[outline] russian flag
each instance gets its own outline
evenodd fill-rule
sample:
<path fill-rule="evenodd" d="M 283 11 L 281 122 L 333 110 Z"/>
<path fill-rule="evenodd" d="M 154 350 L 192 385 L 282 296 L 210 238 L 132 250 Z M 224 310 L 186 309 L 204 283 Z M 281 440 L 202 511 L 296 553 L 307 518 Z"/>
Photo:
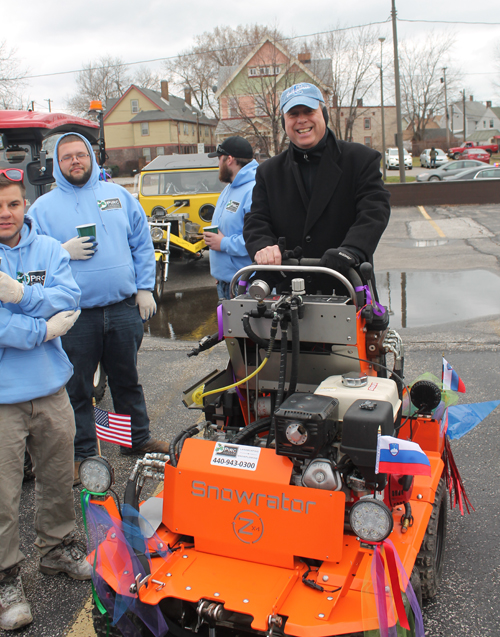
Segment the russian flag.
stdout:
<path fill-rule="evenodd" d="M 450 364 L 446 360 L 443 356 L 442 363 L 442 378 L 443 390 L 451 390 L 460 392 L 465 394 L 466 390 L 465 385 L 461 379 Z"/>
<path fill-rule="evenodd" d="M 413 442 L 392 437 L 379 435 L 377 443 L 377 449 L 375 473 L 397 474 L 404 475 L 422 475 L 431 476 L 431 469 L 429 459 L 418 444 Z"/>

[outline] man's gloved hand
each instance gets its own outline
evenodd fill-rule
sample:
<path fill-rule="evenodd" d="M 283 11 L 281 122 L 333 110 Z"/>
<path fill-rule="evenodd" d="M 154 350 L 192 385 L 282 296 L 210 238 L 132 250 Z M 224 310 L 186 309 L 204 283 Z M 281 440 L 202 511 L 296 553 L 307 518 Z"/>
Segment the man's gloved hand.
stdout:
<path fill-rule="evenodd" d="M 97 242 L 95 241 L 95 237 L 75 237 L 62 244 L 62 247 L 69 252 L 71 260 L 87 260 L 91 258 L 97 250 Z"/>
<path fill-rule="evenodd" d="M 154 300 L 152 292 L 145 290 L 138 290 L 136 297 L 136 304 L 139 308 L 140 315 L 143 321 L 149 320 L 151 318 L 155 315 L 157 308 L 156 304 Z"/>
<path fill-rule="evenodd" d="M 4 303 L 11 303 L 18 304 L 22 300 L 24 293 L 24 286 L 6 273 L 0 272 L 0 300 Z"/>
<path fill-rule="evenodd" d="M 340 248 L 333 248 L 326 250 L 320 261 L 320 266 L 328 267 L 337 271 L 343 274 L 346 274 L 349 268 L 353 268 L 358 266 L 360 262 L 359 258 L 356 254 L 342 247 Z"/>
<path fill-rule="evenodd" d="M 65 334 L 70 330 L 80 315 L 80 310 L 70 310 L 68 311 L 62 311 L 56 314 L 47 320 L 47 332 L 44 341 L 49 341 Z"/>

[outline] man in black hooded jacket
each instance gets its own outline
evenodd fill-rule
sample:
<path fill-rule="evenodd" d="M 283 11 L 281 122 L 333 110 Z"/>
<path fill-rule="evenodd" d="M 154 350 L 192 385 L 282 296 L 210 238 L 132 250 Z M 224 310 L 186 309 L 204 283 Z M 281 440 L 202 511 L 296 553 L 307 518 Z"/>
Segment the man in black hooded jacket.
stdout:
<path fill-rule="evenodd" d="M 302 83 L 293 86 L 283 92 L 280 101 L 283 125 L 291 142 L 287 150 L 263 163 L 257 170 L 251 210 L 245 217 L 243 234 L 250 257 L 262 265 L 281 265 L 282 247 L 278 246 L 278 238 L 285 237 L 287 249 L 301 248 L 303 257 L 321 258 L 321 264 L 344 273 L 361 262 L 373 260 L 373 255 L 390 217 L 389 193 L 383 186 L 380 170 L 380 153 L 360 144 L 338 140 L 327 126 L 328 115 L 320 89 L 310 84 Z"/>

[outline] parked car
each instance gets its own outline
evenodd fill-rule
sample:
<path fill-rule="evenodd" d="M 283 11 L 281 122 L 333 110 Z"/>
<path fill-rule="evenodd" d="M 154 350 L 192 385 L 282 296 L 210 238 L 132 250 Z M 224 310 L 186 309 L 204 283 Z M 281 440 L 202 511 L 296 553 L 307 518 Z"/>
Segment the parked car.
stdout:
<path fill-rule="evenodd" d="M 459 157 L 461 159 L 472 159 L 480 161 L 489 164 L 490 162 L 490 155 L 488 151 L 477 148 L 466 148 L 463 152 Z"/>
<path fill-rule="evenodd" d="M 478 148 L 487 151 L 491 155 L 499 152 L 499 148 L 498 144 L 485 144 L 473 141 L 467 141 L 459 147 L 453 147 L 448 150 L 448 155 L 454 159 L 456 159 L 462 155 L 465 149 L 470 148 Z"/>
<path fill-rule="evenodd" d="M 399 169 L 399 153 L 398 148 L 390 148 L 386 150 L 385 157 L 386 170 Z M 404 148 L 404 157 L 405 169 L 412 170 L 412 155 Z"/>
<path fill-rule="evenodd" d="M 500 179 L 500 167 L 484 167 L 484 163 L 482 167 L 478 167 L 470 169 L 467 169 L 456 174 L 444 178 L 445 181 L 452 180 L 471 180 L 482 179 L 480 180 L 489 179 Z"/>
<path fill-rule="evenodd" d="M 420 163 L 421 167 L 431 168 L 431 162 L 430 155 L 431 149 L 429 148 L 423 151 L 420 156 Z M 436 158 L 436 167 L 440 166 L 448 162 L 448 159 L 445 152 L 442 149 L 436 148 L 437 155 Z"/>
<path fill-rule="evenodd" d="M 484 163 L 477 160 L 459 160 L 455 161 L 450 161 L 445 163 L 437 168 L 433 169 L 428 172 L 422 173 L 416 176 L 416 181 L 420 182 L 433 181 L 439 181 L 444 179 L 449 176 L 462 172 L 463 170 L 478 167 L 484 167 Z"/>

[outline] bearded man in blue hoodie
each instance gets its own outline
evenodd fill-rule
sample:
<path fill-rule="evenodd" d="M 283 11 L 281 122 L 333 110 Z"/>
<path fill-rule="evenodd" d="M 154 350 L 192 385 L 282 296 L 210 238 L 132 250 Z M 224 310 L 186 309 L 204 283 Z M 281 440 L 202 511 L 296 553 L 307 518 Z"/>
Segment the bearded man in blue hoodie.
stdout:
<path fill-rule="evenodd" d="M 64 387 L 72 374 L 73 368 L 62 348 L 60 336 L 66 333 L 77 320 L 80 292 L 73 278 L 69 264 L 69 255 L 54 239 L 38 235 L 30 218 L 24 216 L 25 194 L 22 169 L 0 170 L 0 440 L 0 619 L 0 629 L 14 630 L 32 622 L 31 610 L 24 595 L 20 573 L 20 564 L 25 558 L 19 548 L 19 505 L 22 487 L 25 449 L 29 450 L 36 476 L 35 491 L 35 544 L 41 556 L 39 568 L 42 573 L 53 574 L 64 572 L 74 579 L 90 579 L 91 565 L 85 560 L 86 550 L 74 537 L 75 515 L 73 496 L 73 441 L 75 430 L 73 411 Z"/>
<path fill-rule="evenodd" d="M 71 270 L 81 290 L 81 316 L 62 342 L 75 371 L 67 387 L 76 420 L 75 453 L 75 483 L 79 482 L 78 471 L 81 460 L 96 454 L 96 437 L 93 404 L 93 375 L 100 360 L 107 374 L 115 411 L 120 414 L 131 415 L 133 449 L 121 448 L 121 454 L 157 452 L 168 453 L 168 442 L 151 438 L 143 390 L 138 380 L 137 355 L 143 336 L 143 323 L 154 315 L 156 308 L 152 293 L 155 277 L 154 251 L 146 216 L 138 201 L 119 185 L 99 180 L 99 169 L 92 148 L 85 138 L 76 134 L 66 134 L 58 140 L 54 153 L 54 174 L 57 188 L 39 198 L 30 208 L 30 212 L 42 233 L 56 238 L 69 253 Z M 96 237 L 77 237 L 77 226 L 95 225 Z"/>
<path fill-rule="evenodd" d="M 223 141 L 213 153 L 209 153 L 208 157 L 219 157 L 219 178 L 221 182 L 228 184 L 219 197 L 212 221 L 213 226 L 217 226 L 217 232 L 204 232 L 204 239 L 210 249 L 210 262 L 211 274 L 217 281 L 217 288 L 219 300 L 230 299 L 230 281 L 238 270 L 252 262 L 246 249 L 242 233 L 245 214 L 250 210 L 256 171 L 258 164 L 253 158 L 253 150 L 249 142 L 240 136 L 232 136 Z"/>

